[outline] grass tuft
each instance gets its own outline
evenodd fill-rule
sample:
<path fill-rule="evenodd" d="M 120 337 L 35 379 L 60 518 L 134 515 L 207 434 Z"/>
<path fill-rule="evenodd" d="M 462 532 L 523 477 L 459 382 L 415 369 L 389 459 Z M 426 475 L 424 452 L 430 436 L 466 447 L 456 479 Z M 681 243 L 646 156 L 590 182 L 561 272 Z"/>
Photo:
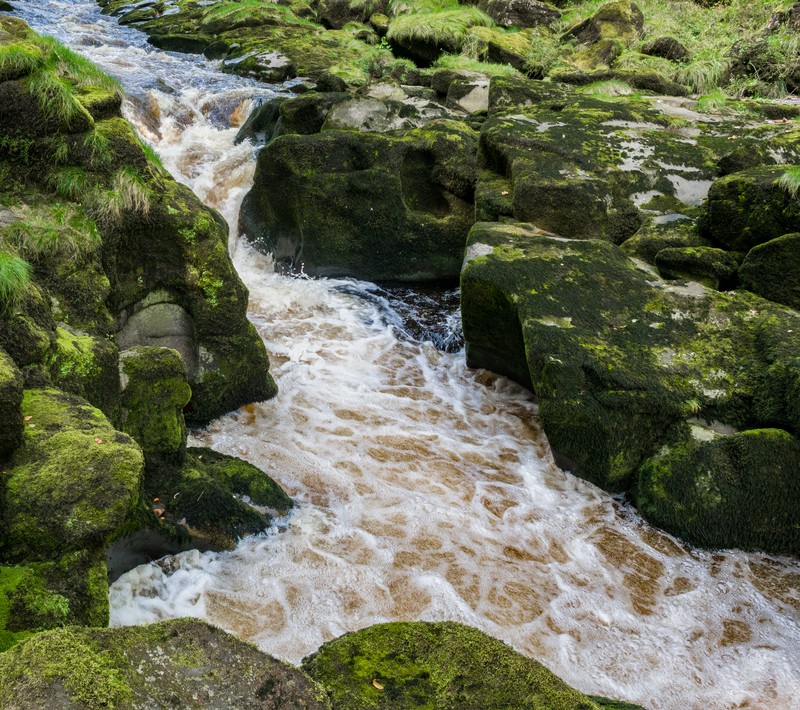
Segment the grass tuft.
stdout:
<path fill-rule="evenodd" d="M 25 290 L 31 278 L 31 267 L 24 259 L 4 251 L 0 251 L 0 311 L 7 311 L 13 308 Z"/>
<path fill-rule="evenodd" d="M 787 192 L 792 198 L 796 198 L 800 192 L 800 166 L 791 166 L 776 180 L 776 184 Z"/>

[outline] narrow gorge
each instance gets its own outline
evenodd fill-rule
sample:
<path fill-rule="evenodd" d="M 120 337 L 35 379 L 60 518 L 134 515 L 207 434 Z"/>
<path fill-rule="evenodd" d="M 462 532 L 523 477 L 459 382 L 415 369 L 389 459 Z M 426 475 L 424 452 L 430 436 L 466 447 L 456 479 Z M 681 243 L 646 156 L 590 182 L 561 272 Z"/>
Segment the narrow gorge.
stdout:
<path fill-rule="evenodd" d="M 275 681 L 253 680 L 254 707 L 476 707 L 468 693 L 430 706 L 438 676 L 418 658 L 396 670 L 383 658 L 362 677 L 342 660 L 383 647 L 382 627 L 335 642 L 341 635 L 389 622 L 459 622 L 403 628 L 403 655 L 439 643 L 479 685 L 497 684 L 495 707 L 745 708 L 791 709 L 800 705 L 800 388 L 799 191 L 780 182 L 800 161 L 800 132 L 795 104 L 740 100 L 747 113 L 710 112 L 684 96 L 693 87 L 672 81 L 640 87 L 623 66 L 601 80 L 634 83 L 635 96 L 587 92 L 566 74 L 547 81 L 513 58 L 500 18 L 472 23 L 494 59 L 517 67 L 513 76 L 431 64 L 431 43 L 407 40 L 398 21 L 376 11 L 348 31 L 356 3 L 273 3 L 241 2 L 239 25 L 208 7 L 233 3 L 12 0 L 0 20 L 0 275 L 11 246 L 33 262 L 31 287 L 0 318 L 0 413 L 1 421 L 0 670 L 2 707 L 42 707 L 53 700 L 19 668 L 46 662 L 49 646 L 96 653 L 78 690 L 64 680 L 64 707 L 149 706 L 116 664 L 122 656 L 149 670 L 155 646 L 172 659 L 199 653 L 203 669 L 243 663 L 242 679 L 262 673 L 263 655 L 203 625 L 138 626 L 187 616 L 210 623 L 270 655 Z M 60 123 L 23 91 L 55 63 L 80 109 Z M 81 435 L 71 451 L 81 472 L 60 499 L 40 504 L 60 462 L 56 438 Z M 85 512 L 101 494 L 118 502 L 100 523 Z M 512 679 L 546 690 L 514 704 Z M 3 63 L 7 44 L 25 45 L 25 61 Z M 116 449 L 83 463 L 84 449 L 108 444 Z M 78 574 L 77 597 L 52 580 Z M 358 704 L 339 686 L 362 682 Z M 42 257 L 47 234 L 62 251 Z M 523 664 L 534 658 L 558 678 Z"/>

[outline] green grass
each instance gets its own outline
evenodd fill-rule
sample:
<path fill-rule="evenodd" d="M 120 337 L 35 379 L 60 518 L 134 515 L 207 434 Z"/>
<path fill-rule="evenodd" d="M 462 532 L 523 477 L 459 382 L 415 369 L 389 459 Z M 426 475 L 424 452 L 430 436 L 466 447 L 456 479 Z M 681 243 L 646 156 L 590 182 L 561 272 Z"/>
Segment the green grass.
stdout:
<path fill-rule="evenodd" d="M 32 207 L 25 206 L 15 210 L 17 221 L 5 228 L 2 233 L 2 241 L 28 260 L 35 262 L 54 256 L 78 257 L 97 248 L 100 243 L 100 237 L 96 226 L 78 207 L 57 202 L 51 205 Z"/>
<path fill-rule="evenodd" d="M 97 221 L 106 226 L 116 226 L 125 214 L 134 213 L 144 217 L 149 215 L 153 198 L 153 192 L 143 177 L 134 168 L 126 167 L 118 170 L 114 175 L 109 189 L 96 188 L 90 198 L 92 214 Z"/>
<path fill-rule="evenodd" d="M 0 81 L 5 77 L 18 76 L 28 74 L 34 71 L 44 63 L 44 55 L 41 49 L 34 43 L 30 41 L 23 41 L 0 45 Z"/>
<path fill-rule="evenodd" d="M 87 173 L 82 168 L 75 166 L 56 169 L 50 174 L 47 179 L 48 184 L 53 188 L 60 197 L 76 201 L 81 201 L 88 192 L 91 186 L 91 181 Z"/>
<path fill-rule="evenodd" d="M 6 311 L 14 307 L 30 281 L 31 273 L 31 267 L 26 261 L 17 256 L 4 251 L 0 251 L 0 311 Z"/>
<path fill-rule="evenodd" d="M 800 166 L 791 166 L 777 179 L 776 184 L 787 192 L 792 198 L 796 198 L 800 192 Z"/>
<path fill-rule="evenodd" d="M 416 14 L 405 14 L 397 16 L 391 21 L 386 39 L 402 42 L 424 42 L 453 49 L 460 49 L 466 39 L 471 28 L 477 26 L 492 26 L 493 22 L 488 15 L 474 7 L 458 7 L 460 8 Z"/>
<path fill-rule="evenodd" d="M 491 76 L 519 76 L 519 72 L 509 65 L 485 62 L 471 58 L 463 54 L 443 54 L 433 65 L 441 68 L 460 69 L 478 72 Z"/>

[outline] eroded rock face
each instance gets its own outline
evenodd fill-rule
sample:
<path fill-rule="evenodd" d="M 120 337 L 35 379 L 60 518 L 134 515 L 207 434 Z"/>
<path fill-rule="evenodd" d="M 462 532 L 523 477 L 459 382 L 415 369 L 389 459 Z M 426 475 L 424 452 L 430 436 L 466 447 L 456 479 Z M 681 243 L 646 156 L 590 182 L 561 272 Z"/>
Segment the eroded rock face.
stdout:
<path fill-rule="evenodd" d="M 473 628 L 452 622 L 409 622 L 376 625 L 344 636 L 327 643 L 303 661 L 302 668 L 327 689 L 335 710 L 365 710 L 369 708 L 391 708 L 395 710 L 454 707 L 494 709 L 517 707 L 538 708 L 542 710 L 591 710 L 599 707 L 588 697 L 571 688 L 539 663 L 516 652 L 505 644 Z"/>
<path fill-rule="evenodd" d="M 460 266 L 465 236 L 473 221 L 471 201 L 474 188 L 477 135 L 463 123 L 436 121 L 396 136 L 333 130 L 309 136 L 285 135 L 273 140 L 259 155 L 254 187 L 244 200 L 240 222 L 243 232 L 259 247 L 274 254 L 279 264 L 314 275 L 353 276 L 375 280 L 419 281 L 454 278 Z"/>
<path fill-rule="evenodd" d="M 619 248 L 601 241 L 567 240 L 525 224 L 478 224 L 471 230 L 462 280 L 462 312 L 468 363 L 506 374 L 529 386 L 538 397 L 543 427 L 563 466 L 610 491 L 633 490 L 649 502 L 641 512 L 670 531 L 699 543 L 794 553 L 800 548 L 800 537 L 791 522 L 800 506 L 800 487 L 789 483 L 797 444 L 800 382 L 800 314 L 745 292 L 720 293 L 693 282 L 664 282 L 644 264 L 631 262 Z M 708 471 L 695 463 L 704 455 L 700 422 L 719 422 L 731 436 L 744 429 L 750 437 L 715 442 L 708 456 L 719 464 Z M 787 454 L 771 463 L 763 455 L 766 440 L 779 442 Z M 759 467 L 739 467 L 734 454 L 742 444 Z M 769 489 L 767 506 L 755 507 L 750 501 L 756 489 Z M 680 517 L 692 492 L 704 487 L 683 523 Z M 752 429 L 783 430 L 756 436 Z"/>
<path fill-rule="evenodd" d="M 10 453 L 21 441 L 23 429 L 21 406 L 23 395 L 23 377 L 13 361 L 4 351 L 0 350 L 0 421 L 2 425 L 0 429 L 0 460 Z"/>
<path fill-rule="evenodd" d="M 180 619 L 148 626 L 97 630 L 73 628 L 40 634 L 0 656 L 0 705 L 9 708 L 29 709 L 46 707 L 73 708 L 117 707 L 146 708 L 170 706 L 179 707 L 232 708 L 267 710 L 330 710 L 330 704 L 324 690 L 303 672 L 270 656 L 214 627 L 196 620 Z"/>

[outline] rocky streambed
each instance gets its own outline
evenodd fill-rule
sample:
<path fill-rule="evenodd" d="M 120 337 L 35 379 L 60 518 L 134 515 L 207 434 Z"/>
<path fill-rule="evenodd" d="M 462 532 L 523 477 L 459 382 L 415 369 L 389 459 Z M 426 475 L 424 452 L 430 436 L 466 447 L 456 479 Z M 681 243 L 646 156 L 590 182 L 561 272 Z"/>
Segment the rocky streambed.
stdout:
<path fill-rule="evenodd" d="M 457 620 L 479 627 L 541 661 L 578 688 L 661 707 L 726 707 L 737 701 L 789 708 L 796 699 L 797 575 L 796 555 L 800 520 L 796 227 L 797 130 L 792 107 L 748 101 L 727 113 L 703 113 L 692 100 L 644 93 L 614 98 L 600 88 L 442 68 L 427 69 L 401 62 L 395 79 L 344 73 L 330 57 L 296 71 L 313 78 L 269 94 L 245 81 L 223 99 L 205 101 L 175 74 L 135 87 L 124 111 L 163 155 L 163 164 L 120 117 L 119 87 L 79 58 L 3 14 L 2 221 L 5 290 L 2 326 L 4 430 L 2 643 L 8 647 L 45 628 L 107 624 L 106 551 L 125 549 L 129 559 L 185 549 L 230 548 L 240 536 L 262 530 L 294 505 L 267 471 L 290 493 L 296 510 L 265 536 L 248 538 L 232 553 L 186 553 L 128 573 L 113 585 L 112 620 L 117 624 L 188 615 L 205 618 L 295 663 L 341 633 L 388 620 Z M 152 645 L 168 645 L 171 702 L 181 703 L 191 678 L 203 677 L 202 693 L 245 707 L 423 707 L 591 707 L 593 703 L 529 660 L 475 631 L 453 625 L 391 625 L 344 636 L 305 660 L 302 668 L 325 687 L 200 624 L 179 622 L 143 630 L 57 632 L 38 635 L 4 654 L 3 702 L 42 703 L 53 691 L 80 707 L 161 703 L 131 672 L 130 658 L 153 664 Z M 108 6 L 148 32 L 154 45 L 221 56 L 226 71 L 248 75 L 262 51 L 235 45 L 233 32 L 271 43 L 265 28 L 295 24 L 285 41 L 343 42 L 336 30 L 313 29 L 300 8 L 181 4 L 128 7 Z M 437 352 L 377 288 L 352 278 L 406 283 L 460 284 L 466 355 Z M 227 256 L 225 222 L 170 176 L 165 167 L 236 224 L 239 200 L 254 179 L 238 219 L 246 241 L 236 247 L 236 266 L 250 287 L 249 323 L 245 318 L 246 293 Z M 267 341 L 281 395 L 214 421 L 187 446 L 187 428 L 276 392 L 259 332 Z M 82 30 L 96 57 L 128 40 Z M 279 269 L 305 278 L 272 275 L 249 245 L 274 256 Z M 54 647 L 87 659 L 79 666 L 47 660 Z M 548 441 L 561 468 L 623 498 L 613 499 L 553 465 Z M 78 28 L 87 3 L 66 3 Z M 505 660 L 486 676 L 485 653 Z M 686 544 L 757 552 L 702 552 Z M 264 98 L 243 126 L 251 95 Z M 644 524 L 629 503 L 645 516 L 677 540 Z M 671 659 L 647 652 L 655 637 Z M 204 657 L 195 643 L 229 656 Z M 124 75 L 125 59 L 107 58 Z"/>

